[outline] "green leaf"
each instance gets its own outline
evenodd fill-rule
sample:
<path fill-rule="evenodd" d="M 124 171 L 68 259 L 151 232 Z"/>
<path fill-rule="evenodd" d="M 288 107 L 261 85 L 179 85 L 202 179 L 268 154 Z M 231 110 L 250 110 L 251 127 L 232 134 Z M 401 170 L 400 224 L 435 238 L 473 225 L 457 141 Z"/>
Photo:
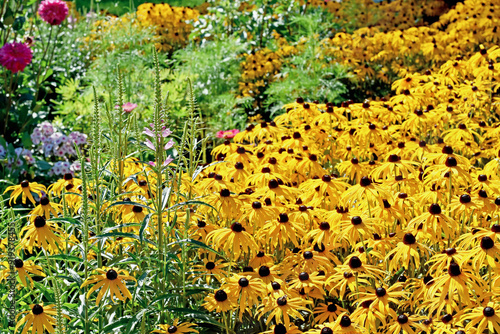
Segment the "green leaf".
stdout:
<path fill-rule="evenodd" d="M 15 20 L 14 18 L 14 14 L 9 6 L 7 6 L 6 11 L 3 18 L 3 24 L 9 26 L 13 24 Z"/>
<path fill-rule="evenodd" d="M 43 82 L 49 78 L 53 73 L 53 69 L 51 68 L 49 68 L 46 72 L 44 76 L 41 81 L 42 82 Z"/>
<path fill-rule="evenodd" d="M 53 167 L 49 163 L 43 160 L 37 160 L 36 159 L 35 164 L 39 170 L 43 171 L 47 171 L 51 169 Z"/>
<path fill-rule="evenodd" d="M 55 254 L 57 255 L 52 255 L 48 256 L 49 258 L 57 260 L 65 260 L 75 262 L 82 262 L 84 261 L 80 258 L 76 256 L 71 255 L 59 254 Z"/>
<path fill-rule="evenodd" d="M 64 218 L 51 218 L 50 221 L 56 221 L 60 222 L 69 223 L 73 225 L 81 226 L 81 222 L 79 220 L 72 218 L 66 217 L 62 217 Z"/>
<path fill-rule="evenodd" d="M 28 149 L 32 147 L 33 143 L 32 144 L 31 138 L 28 132 L 24 132 L 22 138 L 22 142 L 24 147 Z"/>
<path fill-rule="evenodd" d="M 202 248 L 206 250 L 210 251 L 218 255 L 223 257 L 223 254 L 218 252 L 209 246 L 199 241 L 192 239 L 182 239 L 175 242 L 169 244 L 166 246 L 169 246 L 177 244 L 181 244 L 186 243 L 194 245 L 192 248 Z"/>
<path fill-rule="evenodd" d="M 38 282 L 34 282 L 34 284 L 39 291 L 41 291 L 45 298 L 47 298 L 49 302 L 53 302 L 55 300 L 53 292 L 48 289 L 42 284 Z"/>
<path fill-rule="evenodd" d="M 151 305 L 152 305 L 157 302 L 161 300 L 167 300 L 174 297 L 180 297 L 180 294 L 178 293 L 170 293 L 168 294 L 164 294 L 157 297 L 151 301 Z"/>
<path fill-rule="evenodd" d="M 144 232 L 147 227 L 148 227 L 151 215 L 152 214 L 147 214 L 149 215 L 146 215 L 142 223 L 139 233 L 139 238 L 142 244 L 143 240 L 144 242 Z"/>
<path fill-rule="evenodd" d="M 13 23 L 13 29 L 14 31 L 18 31 L 21 30 L 26 20 L 24 16 L 20 16 L 16 18 Z"/>
<path fill-rule="evenodd" d="M 218 212 L 218 211 L 216 208 L 209 204 L 198 200 L 189 200 L 189 201 L 178 203 L 168 208 L 168 210 L 170 210 L 186 205 L 195 205 L 193 204 L 203 205 L 207 206 L 211 208 L 215 211 Z"/>
<path fill-rule="evenodd" d="M 107 209 L 108 209 L 115 206 L 122 205 L 130 205 L 137 206 L 148 209 L 149 210 L 154 211 L 154 209 L 146 205 L 140 203 L 128 201 L 119 201 L 121 202 L 116 202 L 110 205 Z"/>
<path fill-rule="evenodd" d="M 105 333 L 109 333 L 113 330 L 117 329 L 126 325 L 129 321 L 131 317 L 129 316 L 123 316 L 117 321 L 103 328 L 103 332 Z"/>
<path fill-rule="evenodd" d="M 75 282 L 77 282 L 78 286 L 80 287 L 83 283 L 82 279 L 81 278 L 78 274 L 77 272 L 70 268 L 67 269 L 68 272 Z"/>
<path fill-rule="evenodd" d="M 117 232 L 114 232 L 110 233 L 105 233 L 91 238 L 89 239 L 95 240 L 106 239 L 112 237 L 132 238 L 138 240 L 139 240 L 139 236 L 136 235 L 132 233 Z M 147 242 L 155 246 L 157 245 L 153 242 L 147 239 L 143 239 Z"/>

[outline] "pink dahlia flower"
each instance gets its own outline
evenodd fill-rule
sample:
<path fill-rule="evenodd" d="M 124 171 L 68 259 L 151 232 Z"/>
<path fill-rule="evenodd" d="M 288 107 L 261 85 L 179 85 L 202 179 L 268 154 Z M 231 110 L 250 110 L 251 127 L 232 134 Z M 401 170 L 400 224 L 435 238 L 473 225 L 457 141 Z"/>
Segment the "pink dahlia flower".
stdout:
<path fill-rule="evenodd" d="M 0 50 L 0 64 L 6 68 L 14 73 L 24 70 L 27 65 L 31 63 L 32 59 L 32 51 L 26 44 L 15 42 L 5 44 Z"/>
<path fill-rule="evenodd" d="M 223 138 L 228 139 L 232 138 L 241 131 L 237 130 L 239 129 L 233 129 L 231 130 L 222 130 L 217 132 L 216 134 L 217 138 Z"/>
<path fill-rule="evenodd" d="M 64 1 L 58 0 L 44 0 L 39 4 L 38 12 L 41 18 L 46 22 L 51 25 L 60 25 L 64 19 L 68 16 L 69 10 L 67 5 Z"/>

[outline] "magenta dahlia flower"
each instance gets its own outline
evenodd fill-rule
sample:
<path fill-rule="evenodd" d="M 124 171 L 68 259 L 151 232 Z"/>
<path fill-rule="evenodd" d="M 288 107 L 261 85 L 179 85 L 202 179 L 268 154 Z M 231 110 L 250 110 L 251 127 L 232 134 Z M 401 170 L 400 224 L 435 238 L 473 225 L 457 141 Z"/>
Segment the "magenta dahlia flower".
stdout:
<path fill-rule="evenodd" d="M 39 4 L 38 12 L 41 18 L 46 22 L 51 25 L 60 25 L 64 19 L 68 16 L 69 10 L 67 5 L 64 1 L 58 0 L 44 0 Z"/>
<path fill-rule="evenodd" d="M 32 51 L 27 45 L 23 43 L 14 42 L 12 43 L 6 43 L 0 50 L 0 64 L 6 68 L 14 73 L 24 70 L 27 65 L 31 63 L 32 59 Z"/>

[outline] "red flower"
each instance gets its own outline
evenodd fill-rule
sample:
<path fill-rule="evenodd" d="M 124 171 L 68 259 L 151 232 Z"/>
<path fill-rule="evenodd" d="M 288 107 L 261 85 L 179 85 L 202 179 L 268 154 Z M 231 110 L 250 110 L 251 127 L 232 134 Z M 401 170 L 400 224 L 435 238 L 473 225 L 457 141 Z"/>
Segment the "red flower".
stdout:
<path fill-rule="evenodd" d="M 64 1 L 58 0 L 43 0 L 38 8 L 38 12 L 41 18 L 46 22 L 51 25 L 57 25 L 61 24 L 63 20 L 68 16 L 69 10 L 67 5 Z"/>
<path fill-rule="evenodd" d="M 0 50 L 0 64 L 6 68 L 14 73 L 24 70 L 27 65 L 31 63 L 32 59 L 32 51 L 26 44 L 15 42 L 5 44 Z"/>
<path fill-rule="evenodd" d="M 217 132 L 216 135 L 217 138 L 223 138 L 228 139 L 232 138 L 241 131 L 237 130 L 239 129 L 233 129 L 231 130 L 222 130 Z"/>

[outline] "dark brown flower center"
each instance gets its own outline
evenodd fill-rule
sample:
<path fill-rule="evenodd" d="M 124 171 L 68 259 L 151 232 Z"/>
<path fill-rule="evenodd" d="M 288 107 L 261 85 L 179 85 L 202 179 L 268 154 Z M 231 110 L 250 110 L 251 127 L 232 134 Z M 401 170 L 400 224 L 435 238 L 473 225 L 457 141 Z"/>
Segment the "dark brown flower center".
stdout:
<path fill-rule="evenodd" d="M 359 225 L 363 223 L 361 222 L 363 222 L 361 217 L 359 216 L 355 216 L 351 218 L 351 221 L 352 225 Z"/>
<path fill-rule="evenodd" d="M 445 163 L 446 166 L 449 167 L 455 167 L 459 164 L 458 163 L 455 157 L 451 156 L 449 157 L 448 157 Z"/>
<path fill-rule="evenodd" d="M 209 261 L 209 262 L 206 263 L 205 268 L 208 270 L 213 270 L 215 267 L 216 266 L 214 262 Z"/>
<path fill-rule="evenodd" d="M 351 326 L 351 322 L 352 323 L 350 318 L 346 315 L 342 316 L 340 323 L 340 326 L 344 328 Z"/>
<path fill-rule="evenodd" d="M 271 274 L 270 271 L 269 267 L 265 266 L 262 266 L 260 267 L 258 272 L 260 277 L 266 277 L 270 275 Z"/>
<path fill-rule="evenodd" d="M 173 325 L 171 326 L 167 329 L 168 333 L 172 333 L 172 334 L 177 332 L 177 327 Z"/>
<path fill-rule="evenodd" d="M 391 154 L 388 159 L 389 162 L 394 163 L 398 162 L 400 160 L 399 156 L 395 154 Z"/>
<path fill-rule="evenodd" d="M 471 196 L 468 194 L 464 194 L 460 196 L 460 203 L 465 204 L 470 203 L 471 201 Z"/>
<path fill-rule="evenodd" d="M 45 226 L 46 225 L 46 221 L 44 217 L 40 216 L 37 216 L 34 220 L 34 224 L 36 228 L 41 228 Z"/>
<path fill-rule="evenodd" d="M 274 329 L 274 334 L 287 334 L 287 332 L 286 327 L 282 324 L 277 324 Z"/>
<path fill-rule="evenodd" d="M 403 243 L 406 245 L 412 245 L 416 243 L 416 239 L 414 235 L 411 233 L 406 233 L 403 238 Z"/>
<path fill-rule="evenodd" d="M 143 208 L 139 206 L 134 205 L 132 209 L 133 212 L 136 213 L 141 213 L 143 210 Z"/>
<path fill-rule="evenodd" d="M 313 257 L 313 253 L 310 251 L 305 251 L 303 254 L 304 259 L 309 260 L 307 259 L 312 259 Z"/>
<path fill-rule="evenodd" d="M 325 231 L 329 230 L 330 228 L 330 224 L 327 222 L 321 222 L 319 225 L 320 230 Z"/>
<path fill-rule="evenodd" d="M 274 290 L 276 291 L 281 289 L 281 287 L 280 283 L 276 282 L 272 282 L 271 285 L 273 289 Z"/>
<path fill-rule="evenodd" d="M 29 181 L 25 180 L 21 182 L 21 187 L 24 188 L 28 188 L 29 186 Z"/>
<path fill-rule="evenodd" d="M 287 297 L 285 296 L 283 296 L 277 299 L 277 304 L 280 306 L 285 306 L 287 303 Z"/>
<path fill-rule="evenodd" d="M 49 197 L 43 196 L 42 196 L 40 200 L 40 204 L 44 206 L 49 204 L 50 202 L 48 198 Z"/>
<path fill-rule="evenodd" d="M 451 256 L 457 253 L 457 250 L 454 248 L 449 248 L 444 251 L 448 256 Z"/>
<path fill-rule="evenodd" d="M 444 315 L 442 318 L 441 316 L 441 321 L 446 324 L 453 320 L 453 316 L 451 314 L 448 314 Z"/>
<path fill-rule="evenodd" d="M 24 264 L 23 260 L 19 259 L 15 259 L 14 262 L 15 267 L 19 269 L 19 268 L 23 268 Z"/>
<path fill-rule="evenodd" d="M 109 280 L 114 280 L 118 278 L 118 273 L 113 269 L 111 269 L 106 272 L 106 278 Z"/>
<path fill-rule="evenodd" d="M 444 146 L 442 150 L 443 155 L 444 154 L 448 154 L 449 155 L 454 153 L 452 152 L 454 152 L 452 147 L 450 146 Z"/>
<path fill-rule="evenodd" d="M 409 320 L 407 316 L 403 314 L 404 315 L 399 315 L 397 319 L 398 323 L 402 325 L 408 323 L 408 319 Z"/>
<path fill-rule="evenodd" d="M 246 278 L 244 277 L 239 279 L 238 283 L 240 287 L 247 287 L 249 284 L 249 280 Z"/>
<path fill-rule="evenodd" d="M 226 292 L 223 290 L 219 290 L 215 292 L 214 296 L 215 300 L 219 302 L 223 302 L 227 300 L 228 297 Z"/>
<path fill-rule="evenodd" d="M 327 306 L 327 310 L 330 312 L 336 312 L 337 310 L 337 305 L 333 303 L 332 303 Z"/>
<path fill-rule="evenodd" d="M 356 269 L 361 267 L 362 265 L 362 261 L 357 256 L 353 256 L 349 261 L 349 265 L 351 269 Z"/>
<path fill-rule="evenodd" d="M 262 203 L 258 201 L 254 201 L 252 204 L 252 208 L 254 209 L 258 209 L 262 208 Z"/>
<path fill-rule="evenodd" d="M 32 309 L 32 313 L 35 315 L 39 315 L 43 313 L 44 311 L 43 307 L 41 305 L 37 304 L 35 305 L 34 305 Z"/>
<path fill-rule="evenodd" d="M 483 315 L 486 317 L 491 317 L 495 315 L 495 310 L 491 307 L 485 307 L 483 310 Z"/>
<path fill-rule="evenodd" d="M 386 294 L 386 289 L 382 287 L 378 287 L 380 288 L 377 288 L 375 292 L 377 296 L 377 297 L 381 298 L 379 297 L 384 297 Z"/>
<path fill-rule="evenodd" d="M 298 276 L 299 280 L 302 281 L 307 281 L 309 278 L 309 274 L 306 272 L 301 272 Z"/>
<path fill-rule="evenodd" d="M 482 237 L 480 245 L 483 250 L 488 250 L 494 247 L 494 241 L 488 236 Z"/>
<path fill-rule="evenodd" d="M 275 179 L 271 179 L 270 181 L 269 179 L 268 186 L 270 189 L 274 189 L 279 187 L 279 182 Z"/>
<path fill-rule="evenodd" d="M 436 215 L 441 214 L 441 209 L 439 205 L 439 204 L 434 203 L 430 205 L 429 209 L 429 213 L 433 215 Z"/>
<path fill-rule="evenodd" d="M 280 213 L 279 216 L 278 221 L 281 223 L 287 223 L 289 220 L 289 218 L 287 214 L 285 213 Z"/>
<path fill-rule="evenodd" d="M 429 276 L 425 276 L 423 280 L 424 284 L 428 286 L 434 283 L 433 277 L 428 275 Z"/>
<path fill-rule="evenodd" d="M 237 222 L 236 222 L 231 225 L 231 228 L 233 232 L 237 232 L 238 233 L 243 231 L 244 229 L 241 223 Z"/>
<path fill-rule="evenodd" d="M 448 270 L 449 275 L 453 277 L 459 276 L 461 273 L 461 271 L 460 266 L 456 263 L 451 263 Z"/>
<path fill-rule="evenodd" d="M 368 177 L 364 176 L 365 177 L 362 177 L 360 181 L 360 185 L 363 187 L 368 187 L 372 183 L 370 179 Z"/>

